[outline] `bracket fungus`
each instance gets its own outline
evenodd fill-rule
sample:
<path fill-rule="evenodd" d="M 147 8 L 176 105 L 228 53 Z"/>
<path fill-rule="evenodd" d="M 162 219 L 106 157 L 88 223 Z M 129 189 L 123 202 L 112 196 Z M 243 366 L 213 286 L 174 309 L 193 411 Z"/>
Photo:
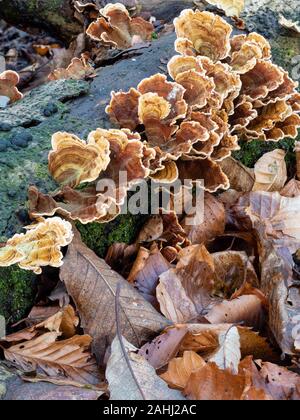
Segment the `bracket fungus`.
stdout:
<path fill-rule="evenodd" d="M 58 183 L 75 187 L 85 182 L 91 182 L 97 179 L 100 173 L 107 168 L 110 161 L 110 155 L 109 142 L 104 138 L 96 143 L 89 138 L 88 143 L 83 141 L 74 135 L 62 132 L 58 132 L 52 136 L 52 146 L 53 150 L 49 153 L 49 170 L 52 176 Z"/>
<path fill-rule="evenodd" d="M 0 96 L 3 96 L 9 98 L 9 103 L 13 103 L 23 98 L 23 94 L 19 92 L 18 88 L 16 87 L 18 84 L 20 80 L 20 79 L 19 75 L 14 71 L 8 70 L 1 73 L 0 74 Z"/>
<path fill-rule="evenodd" d="M 78 57 L 73 58 L 70 64 L 66 69 L 62 68 L 55 69 L 48 77 L 49 81 L 64 79 L 78 80 L 95 77 L 95 72 L 93 67 L 83 53 L 80 58 L 76 58 Z"/>
<path fill-rule="evenodd" d="M 238 140 L 278 141 L 287 136 L 296 139 L 300 122 L 300 95 L 297 90 L 298 86 L 283 69 L 272 62 L 271 48 L 267 40 L 257 33 L 233 36 L 233 27 L 220 17 L 208 12 L 185 10 L 174 22 L 178 38 L 175 43 L 177 53 L 168 64 L 170 80 L 164 74 L 156 74 L 141 81 L 137 87 L 133 87 L 127 92 L 111 92 L 111 100 L 105 111 L 117 128 L 109 130 L 98 128 L 90 133 L 86 142 L 71 134 L 65 133 L 55 133 L 52 140 L 53 149 L 49 155 L 49 170 L 55 180 L 61 184 L 61 189 L 53 194 L 43 194 L 34 187 L 29 188 L 30 215 L 36 218 L 58 214 L 83 223 L 97 222 L 104 223 L 113 220 L 120 212 L 130 188 L 145 179 L 150 178 L 157 182 L 172 183 L 178 179 L 190 180 L 189 191 L 196 183 L 210 193 L 230 188 L 230 182 L 222 167 L 222 162 L 239 148 Z M 127 48 L 134 43 L 147 40 L 151 33 L 150 25 L 139 18 L 131 18 L 123 5 L 116 4 L 107 6 L 100 11 L 102 17 L 88 29 L 88 33 L 95 39 L 118 48 Z M 0 251 L 0 259 L 14 261 L 26 266 L 25 258 L 12 242 Z M 169 241 L 164 249 L 167 255 L 176 254 L 178 242 Z M 273 176 L 267 163 L 267 176 Z M 264 178 L 266 174 L 265 167 L 261 167 Z M 91 182 L 88 186 L 81 186 L 86 182 Z M 112 188 L 108 187 L 107 181 L 111 182 Z M 264 180 L 256 179 L 262 185 Z"/>
<path fill-rule="evenodd" d="M 70 223 L 57 217 L 49 219 L 40 221 L 39 223 L 28 227 L 26 234 L 17 234 L 7 242 L 6 246 L 0 248 L 0 267 L 5 267 L 17 264 L 24 270 L 30 270 L 37 274 L 42 273 L 42 267 L 49 266 L 56 267 L 60 267 L 62 264 L 63 255 L 60 249 L 70 244 L 73 238 L 72 227 Z"/>
<path fill-rule="evenodd" d="M 140 17 L 131 18 L 129 13 L 124 5 L 119 3 L 114 4 L 109 4 L 100 10 L 100 17 L 95 21 L 91 23 L 86 32 L 91 39 L 102 43 L 105 45 L 120 49 L 127 49 L 131 47 L 151 40 L 154 29 L 153 25 L 149 22 Z"/>
<path fill-rule="evenodd" d="M 53 194 L 43 194 L 34 187 L 29 187 L 29 209 L 32 217 L 51 216 L 58 214 L 85 224 L 93 222 L 106 223 L 116 218 L 120 213 L 129 189 L 133 186 L 149 176 L 150 172 L 149 166 L 151 161 L 155 156 L 155 150 L 142 144 L 139 133 L 132 133 L 129 129 L 117 130 L 105 130 L 99 128 L 89 134 L 87 143 L 68 133 L 56 133 L 52 140 L 53 149 L 49 155 L 49 169 L 54 179 L 62 184 L 62 188 Z M 85 182 L 93 182 L 86 187 L 76 191 L 76 187 Z"/>
<path fill-rule="evenodd" d="M 229 188 L 229 182 L 219 163 L 231 155 L 233 151 L 239 150 L 238 140 L 258 139 L 264 141 L 278 141 L 286 137 L 296 138 L 300 124 L 300 96 L 297 91 L 298 83 L 294 82 L 284 70 L 272 62 L 271 47 L 264 37 L 256 33 L 232 36 L 233 28 L 224 19 L 211 13 L 189 10 L 184 10 L 174 22 L 178 38 L 175 43 L 175 48 L 179 55 L 175 55 L 168 63 L 168 73 L 175 82 L 169 82 L 163 74 L 157 74 L 141 81 L 137 88 L 132 88 L 127 92 L 112 92 L 111 102 L 106 110 L 114 124 L 139 132 L 146 145 L 155 149 L 156 157 L 150 164 L 150 177 L 168 182 L 175 179 L 177 173 L 180 179 L 184 174 L 192 176 L 195 181 L 201 176 L 204 181 L 204 188 L 209 192 L 214 192 L 221 188 Z"/>

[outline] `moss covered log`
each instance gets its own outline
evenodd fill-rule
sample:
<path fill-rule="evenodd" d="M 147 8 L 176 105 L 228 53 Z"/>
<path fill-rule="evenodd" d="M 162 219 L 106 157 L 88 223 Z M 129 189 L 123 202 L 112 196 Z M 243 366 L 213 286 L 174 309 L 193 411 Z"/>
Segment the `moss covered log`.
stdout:
<path fill-rule="evenodd" d="M 39 28 L 48 32 L 67 42 L 82 31 L 82 25 L 74 18 L 74 10 L 71 4 L 71 1 L 61 0 L 0 0 L 0 17 L 9 23 L 22 28 L 26 30 L 35 28 Z"/>

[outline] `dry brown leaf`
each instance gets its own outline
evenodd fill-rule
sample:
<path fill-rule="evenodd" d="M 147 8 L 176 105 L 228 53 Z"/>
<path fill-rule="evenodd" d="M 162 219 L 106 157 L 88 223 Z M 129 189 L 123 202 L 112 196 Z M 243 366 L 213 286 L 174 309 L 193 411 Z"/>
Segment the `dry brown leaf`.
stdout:
<path fill-rule="evenodd" d="M 235 222 L 236 227 L 240 230 L 251 230 L 253 229 L 259 233 L 262 242 L 268 240 L 272 241 L 272 245 L 278 248 L 288 248 L 291 255 L 299 249 L 300 241 L 300 218 L 298 217 L 300 209 L 300 196 L 293 198 L 282 197 L 278 192 L 268 193 L 270 192 L 252 192 L 241 197 L 237 203 L 231 210 L 231 216 Z"/>
<path fill-rule="evenodd" d="M 134 284 L 137 289 L 144 297 L 148 301 L 155 307 L 159 308 L 159 306 L 156 297 L 156 288 L 159 282 L 159 276 L 170 269 L 170 265 L 168 262 L 159 251 L 152 253 L 151 254 L 145 263 L 143 269 L 139 270 L 134 279 Z"/>
<path fill-rule="evenodd" d="M 253 169 L 248 168 L 240 162 L 236 160 L 232 157 L 228 157 L 228 158 L 221 162 L 220 163 L 223 171 L 227 176 L 230 182 L 230 187 L 234 190 L 240 192 L 248 192 L 252 191 L 255 182 L 255 178 L 254 174 Z"/>
<path fill-rule="evenodd" d="M 169 361 L 176 357 L 179 351 L 180 347 L 182 341 L 186 335 L 187 331 L 187 325 L 179 325 L 167 329 L 160 335 L 150 342 L 145 344 L 139 351 L 139 354 L 145 358 L 155 369 L 159 369 L 167 365 Z"/>
<path fill-rule="evenodd" d="M 261 193 L 252 193 L 243 197 L 233 209 L 233 214 L 238 226 L 245 230 L 254 229 L 258 238 L 260 258 L 261 284 L 261 290 L 269 301 L 269 309 L 268 324 L 275 338 L 283 353 L 291 355 L 297 354 L 295 343 L 300 324 L 298 315 L 300 308 L 300 301 L 299 292 L 296 286 L 293 270 L 294 264 L 292 254 L 298 250 L 300 246 L 299 214 L 300 196 L 293 198 L 282 197 L 279 193 Z"/>
<path fill-rule="evenodd" d="M 292 198 L 300 196 L 300 181 L 296 180 L 297 179 L 292 179 L 289 183 L 288 182 L 282 190 L 281 189 L 280 195 L 283 195 L 281 196 Z"/>
<path fill-rule="evenodd" d="M 233 17 L 239 17 L 242 11 L 244 10 L 245 6 L 245 0 L 204 0 L 208 3 L 224 11 L 226 15 L 226 16 Z"/>
<path fill-rule="evenodd" d="M 156 240 L 160 238 L 162 235 L 164 231 L 163 220 L 161 216 L 157 215 L 156 216 L 152 216 L 143 227 L 140 232 L 137 241 L 141 243 L 144 242 L 151 242 Z"/>
<path fill-rule="evenodd" d="M 226 334 L 235 325 L 227 324 L 217 324 L 213 325 L 207 324 L 178 324 L 168 328 L 160 335 L 153 340 L 142 347 L 139 352 L 155 369 L 159 369 L 165 366 L 175 357 L 182 354 L 186 351 L 192 351 L 198 353 L 206 360 L 213 356 L 220 348 L 220 338 Z M 237 327 L 240 338 L 240 350 L 243 357 L 254 355 L 255 358 L 277 362 L 279 356 L 275 354 L 267 342 L 265 338 L 261 337 L 257 333 L 246 327 Z"/>
<path fill-rule="evenodd" d="M 260 336 L 258 332 L 256 332 L 249 328 L 237 326 L 240 337 L 240 342 L 242 358 L 243 359 L 248 356 L 253 356 L 254 361 L 258 359 L 265 361 L 280 362 L 280 355 L 275 353 L 271 346 L 268 342 L 266 338 Z"/>
<path fill-rule="evenodd" d="M 241 400 L 245 387 L 245 377 L 242 375 L 234 375 L 228 370 L 223 370 L 217 367 L 216 363 L 209 363 L 203 368 L 191 374 L 189 380 L 185 389 L 184 394 L 187 395 L 188 399 L 195 400 Z"/>
<path fill-rule="evenodd" d="M 150 251 L 144 247 L 140 247 L 139 251 L 138 252 L 137 257 L 133 265 L 127 280 L 130 283 L 134 283 L 137 275 L 141 270 L 145 267 L 146 263 L 150 256 Z"/>
<path fill-rule="evenodd" d="M 20 367 L 24 372 L 40 371 L 49 376 L 59 378 L 68 378 L 79 383 L 97 385 L 100 381 L 100 377 L 97 365 L 91 354 L 88 350 L 92 341 L 91 337 L 86 335 L 82 336 L 74 336 L 68 340 L 56 341 L 61 334 L 53 331 L 42 335 L 29 341 L 18 344 L 4 350 L 5 359 Z"/>
<path fill-rule="evenodd" d="M 235 375 L 229 370 L 219 369 L 215 363 L 208 363 L 206 366 L 191 374 L 190 378 L 184 392 L 189 399 L 196 400 L 273 400 L 267 389 L 251 357 L 243 360 L 239 365 L 238 373 Z"/>
<path fill-rule="evenodd" d="M 160 315 L 132 286 L 106 264 L 104 260 L 100 259 L 82 243 L 78 233 L 68 250 L 61 273 L 61 278 L 64 282 L 69 293 L 75 303 L 81 318 L 81 324 L 85 332 L 93 336 L 93 349 L 98 359 L 102 361 L 108 344 L 115 337 L 116 327 L 114 310 L 117 284 L 122 286 L 120 297 L 121 317 L 120 321 L 122 330 L 126 338 L 131 340 L 134 344 L 140 347 L 142 342 L 148 341 L 150 337 L 159 332 L 168 325 L 167 320 Z"/>
<path fill-rule="evenodd" d="M 79 319 L 76 315 L 74 310 L 72 306 L 69 305 L 60 311 L 52 317 L 39 324 L 35 326 L 35 329 L 44 328 L 52 332 L 62 333 L 63 338 L 70 338 L 74 336 L 76 332 L 76 328 L 79 324 Z"/>
<path fill-rule="evenodd" d="M 101 389 L 92 386 L 88 387 L 84 385 L 65 380 L 61 382 L 57 381 L 49 382 L 49 378 L 45 377 L 45 381 L 30 377 L 21 376 L 22 372 L 9 369 L 4 365 L 0 365 L 0 385 L 1 391 L 0 396 L 0 400 L 13 401 L 21 400 L 32 401 L 47 401 L 52 400 L 56 401 L 61 400 L 65 401 L 68 400 L 74 401 L 89 400 L 98 400 L 105 391 L 106 393 L 105 386 L 101 386 Z"/>
<path fill-rule="evenodd" d="M 268 362 L 262 364 L 262 369 L 260 373 L 265 381 L 265 387 L 268 393 L 276 400 L 300 400 L 300 375 L 290 371 L 287 369 Z"/>
<path fill-rule="evenodd" d="M 287 167 L 285 161 L 285 157 L 286 153 L 282 149 L 277 149 L 273 151 L 265 154 L 258 160 L 255 166 L 254 173 L 255 171 L 255 183 L 253 187 L 253 191 L 267 191 L 271 192 L 278 191 L 282 190 L 287 180 Z"/>
<path fill-rule="evenodd" d="M 111 355 L 108 362 L 106 372 L 106 377 L 109 384 L 110 396 L 110 400 L 125 400 L 129 401 L 146 400 L 182 400 L 184 399 L 179 391 L 169 389 L 166 383 L 156 374 L 155 370 L 141 355 L 136 353 L 138 349 L 132 345 L 122 337 L 116 337 L 112 343 Z M 121 338 L 122 344 L 120 342 Z"/>
<path fill-rule="evenodd" d="M 194 245 L 184 249 L 179 255 L 179 261 L 176 268 L 172 268 L 160 276 L 160 281 L 157 290 L 157 298 L 160 304 L 161 312 L 169 319 L 175 323 L 180 323 L 187 322 L 195 318 L 210 306 L 212 302 L 211 293 L 213 289 L 213 281 L 214 267 L 213 260 L 211 256 L 203 245 Z"/>
<path fill-rule="evenodd" d="M 25 340 L 26 341 L 30 340 L 37 336 L 42 334 L 46 330 L 50 332 L 55 332 L 60 335 L 64 338 L 70 338 L 74 336 L 76 332 L 76 328 L 79 324 L 79 320 L 72 306 L 68 305 L 60 311 L 57 307 L 56 309 L 56 313 L 48 318 L 38 323 L 33 326 L 9 335 L 1 339 L 2 342 L 9 343 L 17 343 Z"/>
<path fill-rule="evenodd" d="M 234 292 L 242 287 L 246 283 L 250 284 L 256 287 L 260 285 L 254 268 L 247 254 L 243 252 L 233 251 L 225 251 L 212 254 L 215 268 L 215 289 L 218 293 L 228 298 L 230 298 Z"/>
<path fill-rule="evenodd" d="M 202 244 L 214 239 L 219 235 L 223 234 L 225 230 L 225 210 L 223 204 L 215 197 L 211 194 L 207 193 L 206 192 L 204 200 L 204 214 L 203 223 L 199 224 L 193 222 L 190 216 L 183 220 L 182 226 L 192 244 Z"/>
<path fill-rule="evenodd" d="M 233 300 L 229 301 L 224 300 L 223 302 L 214 306 L 204 318 L 212 324 L 219 324 L 223 323 L 236 324 L 243 323 L 243 325 L 256 328 L 260 327 L 264 317 L 263 305 L 261 299 L 256 296 L 252 295 L 245 295 Z"/>
<path fill-rule="evenodd" d="M 300 26 L 299 22 L 295 22 L 291 20 L 287 19 L 282 15 L 280 15 L 279 24 L 284 28 L 292 31 L 299 35 L 300 33 Z"/>
<path fill-rule="evenodd" d="M 192 351 L 185 351 L 182 357 L 173 359 L 170 362 L 168 366 L 168 370 L 159 376 L 172 388 L 183 390 L 186 386 L 190 376 L 193 372 L 198 370 L 206 365 L 205 361 L 196 353 Z"/>

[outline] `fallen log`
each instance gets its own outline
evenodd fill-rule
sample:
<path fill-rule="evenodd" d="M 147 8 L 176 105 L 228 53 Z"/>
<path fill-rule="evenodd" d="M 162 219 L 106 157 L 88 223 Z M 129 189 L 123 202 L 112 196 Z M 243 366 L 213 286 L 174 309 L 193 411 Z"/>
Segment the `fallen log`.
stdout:
<path fill-rule="evenodd" d="M 71 0 L 42 0 L 38 1 L 32 0 L 0 0 L 0 18 L 11 24 L 27 31 L 37 28 L 45 30 L 50 34 L 55 36 L 63 41 L 68 42 L 75 36 L 83 31 L 82 25 L 75 17 L 75 9 Z M 122 0 L 124 1 L 108 0 L 101 1 L 94 0 L 94 2 L 100 6 L 105 6 L 105 4 L 119 2 L 124 4 L 130 8 L 136 9 L 138 13 L 143 12 L 150 13 L 159 19 L 170 21 L 176 16 L 185 8 L 193 5 L 194 0 L 171 0 L 167 1 L 161 0 Z"/>

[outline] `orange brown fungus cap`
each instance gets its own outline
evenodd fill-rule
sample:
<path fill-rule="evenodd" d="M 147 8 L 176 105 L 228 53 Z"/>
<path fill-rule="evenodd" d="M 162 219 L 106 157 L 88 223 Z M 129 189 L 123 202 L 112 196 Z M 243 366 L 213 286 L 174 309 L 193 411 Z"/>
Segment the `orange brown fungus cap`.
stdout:
<path fill-rule="evenodd" d="M 99 12 L 103 16 L 91 23 L 86 32 L 89 37 L 95 41 L 99 41 L 106 45 L 121 49 L 127 49 L 135 45 L 143 43 L 151 40 L 154 29 L 153 25 L 140 17 L 131 18 L 125 6 L 119 3 L 114 4 L 109 4 Z"/>
<path fill-rule="evenodd" d="M 95 184 L 79 191 L 75 190 L 69 187 L 65 187 L 60 191 L 57 194 L 51 195 L 41 193 L 36 187 L 30 187 L 28 193 L 30 215 L 35 218 L 43 216 L 52 216 L 56 214 L 66 217 L 84 224 L 95 222 L 105 222 L 110 221 L 119 215 L 120 209 L 115 203 L 113 199 L 102 195 L 98 195 Z"/>
<path fill-rule="evenodd" d="M 60 249 L 70 244 L 73 238 L 72 227 L 70 223 L 57 217 L 51 219 L 43 220 L 38 224 L 27 227 L 27 232 L 24 234 L 17 234 L 7 242 L 6 246 L 0 249 L 0 266 L 5 267 L 18 264 L 21 269 L 34 271 L 37 275 L 42 272 L 42 267 L 49 266 L 56 267 L 60 267 L 62 264 L 63 255 Z"/>
<path fill-rule="evenodd" d="M 113 180 L 114 184 L 112 193 L 116 200 L 116 205 L 122 205 L 127 195 L 128 190 L 133 186 L 149 176 L 151 170 L 146 166 L 151 160 L 151 156 L 155 155 L 154 150 L 146 149 L 141 141 L 140 135 L 132 132 L 126 129 L 120 130 L 109 130 L 99 129 L 89 134 L 89 141 L 100 145 L 104 140 L 109 142 L 111 154 L 110 157 L 111 159 L 106 171 L 105 170 L 98 180 L 105 179 Z M 124 174 L 126 177 L 122 178 Z"/>
<path fill-rule="evenodd" d="M 101 172 L 106 169 L 110 161 L 110 155 L 109 142 L 104 138 L 96 144 L 92 141 L 86 143 L 74 135 L 62 132 L 58 132 L 52 136 L 52 146 L 53 150 L 49 153 L 49 170 L 53 178 L 60 184 L 75 187 L 84 182 L 90 182 L 96 180 Z"/>
<path fill-rule="evenodd" d="M 177 36 L 180 40 L 179 48 L 176 44 L 175 48 L 180 54 L 184 53 L 183 48 L 183 40 L 186 40 L 188 47 L 187 55 L 191 55 L 189 49 L 193 49 L 196 55 L 206 56 L 215 61 L 221 60 L 227 57 L 230 51 L 230 38 L 232 31 L 232 27 L 221 18 L 218 16 L 209 12 L 203 12 L 190 10 L 188 9 L 183 11 L 179 17 L 175 19 L 174 23 Z"/>
<path fill-rule="evenodd" d="M 87 78 L 94 77 L 95 73 L 94 69 L 83 54 L 82 54 L 81 58 L 73 58 L 70 64 L 66 69 L 62 68 L 55 69 L 48 77 L 50 81 L 62 79 L 82 80 Z"/>
<path fill-rule="evenodd" d="M 19 76 L 16 72 L 9 70 L 7 71 L 2 72 L 4 73 L 0 73 L 0 96 L 5 96 L 9 98 L 11 104 L 23 98 L 23 94 L 19 92 L 19 91 L 16 86 L 17 86 L 20 80 Z"/>
<path fill-rule="evenodd" d="M 230 65 L 232 66 L 233 70 L 240 74 L 246 73 L 255 67 L 256 64 L 259 59 L 269 60 L 271 57 L 271 47 L 267 40 L 259 34 L 255 33 L 252 33 L 248 35 L 240 35 L 234 36 L 231 40 L 231 60 Z"/>
<path fill-rule="evenodd" d="M 109 161 L 96 170 L 98 159 L 87 158 L 87 167 L 84 161 L 85 153 L 80 153 L 80 159 L 66 148 L 57 155 L 57 179 L 61 179 L 66 186 L 55 196 L 47 197 L 32 191 L 32 214 L 38 215 L 59 213 L 83 222 L 96 221 L 103 222 L 115 217 L 124 201 L 130 187 L 148 176 L 157 182 L 171 183 L 178 179 L 191 179 L 191 185 L 200 180 L 204 180 L 203 188 L 210 193 L 223 189 L 229 189 L 230 183 L 219 163 L 239 149 L 238 139 L 250 140 L 277 141 L 287 136 L 296 138 L 300 124 L 300 95 L 297 91 L 298 84 L 291 79 L 286 71 L 272 63 L 271 48 L 267 40 L 257 33 L 245 35 L 232 36 L 232 27 L 220 17 L 208 12 L 186 10 L 174 21 L 178 38 L 175 45 L 177 53 L 169 62 L 168 69 L 172 82 L 163 74 L 156 74 L 141 81 L 137 87 L 133 87 L 127 92 L 112 92 L 111 102 L 105 110 L 112 120 L 121 130 L 96 130 L 89 135 L 87 143 L 75 140 L 78 148 L 93 153 L 89 148 L 97 147 L 102 150 L 100 154 L 103 158 L 103 145 L 107 145 L 110 152 Z M 104 29 L 96 38 L 114 46 L 128 47 L 132 41 L 132 27 L 139 27 L 139 20 L 131 19 L 123 5 L 109 5 L 101 11 L 102 16 L 99 20 Z M 96 183 L 108 178 L 116 183 L 114 189 L 107 196 L 97 189 Z M 79 192 L 72 189 L 88 178 L 96 181 L 94 185 Z M 120 178 L 120 171 L 126 173 L 127 180 Z M 60 153 L 69 157 L 60 161 Z M 63 166 L 69 159 L 70 166 Z M 96 28 L 96 24 L 88 29 Z"/>

